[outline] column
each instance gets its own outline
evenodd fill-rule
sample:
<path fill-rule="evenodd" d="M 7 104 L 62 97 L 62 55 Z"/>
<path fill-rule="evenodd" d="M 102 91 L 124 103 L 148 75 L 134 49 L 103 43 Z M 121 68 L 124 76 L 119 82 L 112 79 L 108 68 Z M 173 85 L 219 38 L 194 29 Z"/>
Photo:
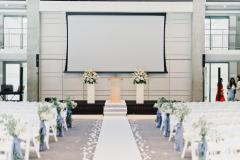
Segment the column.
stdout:
<path fill-rule="evenodd" d="M 192 101 L 202 101 L 203 99 L 203 75 L 202 60 L 202 56 L 205 52 L 205 6 L 206 0 L 193 0 L 193 7 L 192 26 Z"/>
<path fill-rule="evenodd" d="M 27 9 L 28 27 L 27 46 L 27 94 L 27 99 L 30 101 L 37 101 L 39 95 L 38 70 L 36 66 L 36 54 L 39 54 L 40 42 L 40 21 L 39 6 L 40 0 L 27 0 Z"/>

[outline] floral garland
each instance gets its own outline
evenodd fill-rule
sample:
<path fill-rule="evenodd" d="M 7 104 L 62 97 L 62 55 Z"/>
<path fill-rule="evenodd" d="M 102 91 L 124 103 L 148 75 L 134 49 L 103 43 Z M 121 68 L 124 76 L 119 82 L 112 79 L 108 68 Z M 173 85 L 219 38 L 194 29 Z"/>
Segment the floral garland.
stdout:
<path fill-rule="evenodd" d="M 89 71 L 85 71 L 83 75 L 83 82 L 86 84 L 93 84 L 97 83 L 98 76 L 97 73 L 91 70 L 87 70 Z"/>
<path fill-rule="evenodd" d="M 146 84 L 148 77 L 148 76 L 144 70 L 140 69 L 139 69 L 132 74 L 134 80 L 133 81 L 134 84 Z"/>

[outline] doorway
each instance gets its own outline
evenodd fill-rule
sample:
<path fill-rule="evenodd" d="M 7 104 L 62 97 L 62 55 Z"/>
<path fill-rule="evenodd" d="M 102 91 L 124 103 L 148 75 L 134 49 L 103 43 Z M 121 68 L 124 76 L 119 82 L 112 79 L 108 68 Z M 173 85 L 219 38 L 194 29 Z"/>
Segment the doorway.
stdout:
<path fill-rule="evenodd" d="M 221 77 L 223 80 L 224 96 L 226 100 L 227 96 L 227 86 L 229 78 L 229 63 L 227 62 L 220 63 L 214 62 L 209 62 L 205 64 L 204 73 L 204 100 L 208 102 L 214 102 L 216 97 L 217 90 L 218 74 L 218 68 L 222 69 L 221 70 Z"/>

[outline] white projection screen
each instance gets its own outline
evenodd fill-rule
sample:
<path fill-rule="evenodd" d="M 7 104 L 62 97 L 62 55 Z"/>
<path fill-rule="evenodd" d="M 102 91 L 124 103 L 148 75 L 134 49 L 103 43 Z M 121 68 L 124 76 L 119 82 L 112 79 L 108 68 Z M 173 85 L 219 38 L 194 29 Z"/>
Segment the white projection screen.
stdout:
<path fill-rule="evenodd" d="M 91 12 L 89 13 L 69 12 L 66 13 L 67 21 L 67 54 L 65 72 L 82 72 L 89 69 L 92 69 L 98 72 L 109 73 L 107 72 L 116 73 L 132 72 L 139 68 L 143 69 L 147 72 L 158 73 L 166 73 L 165 50 L 165 21 L 166 13 L 101 13 Z"/>

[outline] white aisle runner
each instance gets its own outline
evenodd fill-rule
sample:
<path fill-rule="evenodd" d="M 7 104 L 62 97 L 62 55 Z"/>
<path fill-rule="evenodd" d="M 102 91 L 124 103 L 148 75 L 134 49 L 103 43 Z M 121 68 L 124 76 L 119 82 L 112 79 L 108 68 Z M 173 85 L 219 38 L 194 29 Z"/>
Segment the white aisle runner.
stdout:
<path fill-rule="evenodd" d="M 115 115 L 117 116 L 104 116 L 103 123 L 100 134 L 95 153 L 94 158 L 94 160 L 142 160 L 141 155 L 138 148 L 131 129 L 130 125 L 126 116 L 119 116 Z"/>

